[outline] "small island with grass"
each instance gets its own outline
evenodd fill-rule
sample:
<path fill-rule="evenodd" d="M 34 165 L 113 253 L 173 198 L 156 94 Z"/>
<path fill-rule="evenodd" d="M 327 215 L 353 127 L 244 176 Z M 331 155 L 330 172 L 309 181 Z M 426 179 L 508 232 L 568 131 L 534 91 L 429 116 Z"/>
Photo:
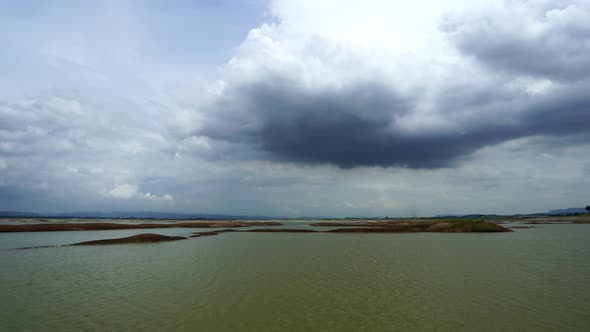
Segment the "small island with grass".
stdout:
<path fill-rule="evenodd" d="M 538 227 L 532 225 L 555 224 L 590 224 L 590 214 L 569 215 L 513 216 L 497 216 L 475 215 L 459 217 L 402 218 L 295 219 L 261 220 L 170 220 L 144 219 L 123 220 L 101 219 L 80 219 L 70 220 L 55 218 L 45 219 L 14 219 L 10 224 L 0 224 L 0 233 L 25 232 L 95 231 L 100 230 L 150 230 L 155 233 L 163 229 L 208 229 L 179 236 L 173 236 L 150 233 L 139 234 L 127 237 L 100 239 L 70 244 L 65 244 L 60 246 L 79 246 L 154 243 L 184 240 L 191 238 L 209 237 L 225 233 L 254 233 L 347 234 L 396 233 L 506 233 Z M 44 246 L 42 247 L 27 247 L 22 249 L 53 247 L 59 246 Z"/>
<path fill-rule="evenodd" d="M 127 244 L 154 243 L 184 240 L 191 238 L 209 237 L 225 233 L 236 233 L 240 232 L 257 233 L 328 233 L 332 234 L 347 233 L 458 233 L 487 233 L 512 232 L 512 230 L 496 223 L 479 220 L 405 221 L 395 221 L 372 220 L 368 221 L 329 221 L 308 223 L 313 228 L 251 228 L 263 226 L 284 226 L 280 223 L 265 221 L 233 222 L 222 221 L 218 222 L 203 222 L 160 224 L 128 224 L 102 223 L 54 224 L 51 228 L 49 224 L 29 225 L 0 225 L 0 232 L 21 232 L 93 230 L 118 229 L 148 229 L 159 228 L 164 224 L 168 228 L 176 227 L 181 228 L 216 228 L 208 231 L 194 232 L 190 237 L 178 236 L 171 236 L 148 233 L 119 238 L 102 239 L 64 245 L 64 246 L 72 246 L 108 245 Z M 43 246 L 39 247 L 27 247 L 18 249 L 28 249 L 54 247 L 60 246 Z"/>

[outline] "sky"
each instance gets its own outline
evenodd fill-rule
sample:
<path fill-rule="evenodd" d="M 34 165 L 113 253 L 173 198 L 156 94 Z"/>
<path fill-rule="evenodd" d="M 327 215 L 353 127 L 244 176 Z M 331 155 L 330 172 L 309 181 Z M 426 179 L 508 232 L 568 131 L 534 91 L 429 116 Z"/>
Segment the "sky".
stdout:
<path fill-rule="evenodd" d="M 445 214 L 542 212 L 558 208 L 587 206 L 590 202 L 590 2 L 586 0 L 404 0 L 256 0 L 38 1 L 0 1 L 0 210 L 43 212 L 100 211 L 150 211 L 278 216 L 428 216 Z"/>

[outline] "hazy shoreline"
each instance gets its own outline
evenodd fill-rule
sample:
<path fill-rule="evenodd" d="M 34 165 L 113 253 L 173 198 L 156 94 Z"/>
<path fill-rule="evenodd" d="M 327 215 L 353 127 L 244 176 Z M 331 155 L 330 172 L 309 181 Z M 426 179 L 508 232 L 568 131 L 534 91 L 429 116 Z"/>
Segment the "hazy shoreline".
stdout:
<path fill-rule="evenodd" d="M 473 220 L 467 221 L 463 220 L 454 222 L 442 221 L 400 222 L 389 221 L 385 222 L 372 221 L 364 222 L 345 222 L 339 223 L 333 222 L 313 223 L 309 224 L 310 228 L 248 228 L 252 226 L 283 226 L 276 222 L 264 222 L 230 223 L 226 222 L 212 223 L 189 223 L 173 224 L 166 228 L 173 228 L 180 225 L 184 228 L 223 228 L 192 233 L 189 237 L 181 236 L 168 236 L 160 234 L 138 234 L 125 237 L 90 240 L 77 243 L 54 246 L 38 246 L 22 247 L 16 249 L 35 249 L 65 246 L 128 244 L 152 243 L 184 240 L 191 238 L 213 236 L 229 232 L 252 233 L 329 233 L 333 234 L 342 233 L 455 233 L 490 233 L 513 232 L 513 230 L 498 224 L 479 220 Z M 9 232 L 24 232 L 24 228 L 31 232 L 45 231 L 50 225 L 52 231 L 92 230 L 133 229 L 158 228 L 151 224 L 130 225 L 126 224 L 91 223 L 93 224 L 11 225 L 5 225 L 4 229 L 0 226 L 0 231 Z M 76 227 L 87 227 L 82 230 Z M 117 228 L 110 228 L 116 225 Z"/>
<path fill-rule="evenodd" d="M 161 232 L 165 229 L 176 229 L 204 228 L 212 230 L 191 233 L 181 236 L 172 237 L 161 234 L 137 234 L 125 237 L 91 239 L 78 243 L 73 243 L 48 246 L 35 246 L 18 248 L 23 249 L 85 245 L 152 243 L 218 235 L 229 232 L 260 233 L 317 233 L 346 234 L 393 233 L 503 233 L 512 232 L 516 229 L 529 229 L 535 227 L 526 225 L 549 224 L 590 224 L 590 215 L 580 215 L 578 216 L 561 216 L 526 219 L 519 218 L 477 219 L 460 218 L 372 219 L 287 220 L 274 221 L 264 220 L 240 220 L 194 221 L 190 222 L 180 221 L 137 220 L 133 223 L 126 223 L 128 220 L 87 220 L 80 222 L 65 222 L 61 219 L 53 219 L 49 221 L 29 220 L 8 224 L 0 224 L 0 233 L 52 232 L 122 230 L 137 230 L 150 229 L 156 232 Z"/>
<path fill-rule="evenodd" d="M 219 222 L 200 222 L 162 223 L 150 223 L 132 224 L 108 222 L 96 223 L 97 222 L 81 223 L 33 223 L 21 225 L 0 225 L 0 233 L 7 232 L 36 232 L 59 231 L 108 230 L 146 229 L 169 228 L 208 228 L 231 227 L 271 226 L 278 226 L 282 223 L 265 221 L 243 222 L 235 222 L 221 221 Z"/>

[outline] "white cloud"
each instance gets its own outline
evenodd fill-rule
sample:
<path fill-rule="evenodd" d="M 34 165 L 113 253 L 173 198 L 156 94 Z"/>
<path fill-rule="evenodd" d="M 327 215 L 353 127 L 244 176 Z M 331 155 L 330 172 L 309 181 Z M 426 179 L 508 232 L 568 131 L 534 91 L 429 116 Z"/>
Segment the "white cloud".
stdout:
<path fill-rule="evenodd" d="M 149 193 L 141 193 L 137 194 L 137 196 L 138 198 L 152 201 L 172 201 L 173 199 L 173 197 L 169 194 L 165 194 L 160 196 Z"/>
<path fill-rule="evenodd" d="M 108 195 L 113 198 L 129 200 L 130 199 L 137 199 L 151 201 L 173 201 L 174 197 L 169 194 L 158 195 L 154 194 L 148 192 L 144 193 L 138 191 L 138 186 L 131 184 L 121 184 L 116 186 L 108 192 Z"/>
<path fill-rule="evenodd" d="M 109 195 L 114 198 L 125 199 L 129 199 L 135 197 L 137 193 L 137 189 L 138 189 L 136 185 L 128 184 L 119 184 L 121 185 L 116 185 L 113 189 L 108 192 Z"/>
<path fill-rule="evenodd" d="M 530 94 L 535 95 L 541 95 L 546 93 L 552 88 L 553 84 L 551 80 L 545 79 L 541 79 L 543 80 L 536 80 L 527 85 L 526 89 Z"/>

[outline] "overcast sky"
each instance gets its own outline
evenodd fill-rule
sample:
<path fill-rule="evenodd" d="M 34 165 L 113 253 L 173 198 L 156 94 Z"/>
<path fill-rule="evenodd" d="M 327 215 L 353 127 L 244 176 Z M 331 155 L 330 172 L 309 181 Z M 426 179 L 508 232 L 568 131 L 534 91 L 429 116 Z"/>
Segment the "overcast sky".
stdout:
<path fill-rule="evenodd" d="M 413 0 L 318 0 L 48 1 L 0 1 L 0 210 L 51 212 L 88 211 L 156 211 L 291 216 L 423 216 L 453 213 L 522 213 L 590 205 L 590 2 L 586 0 Z"/>

